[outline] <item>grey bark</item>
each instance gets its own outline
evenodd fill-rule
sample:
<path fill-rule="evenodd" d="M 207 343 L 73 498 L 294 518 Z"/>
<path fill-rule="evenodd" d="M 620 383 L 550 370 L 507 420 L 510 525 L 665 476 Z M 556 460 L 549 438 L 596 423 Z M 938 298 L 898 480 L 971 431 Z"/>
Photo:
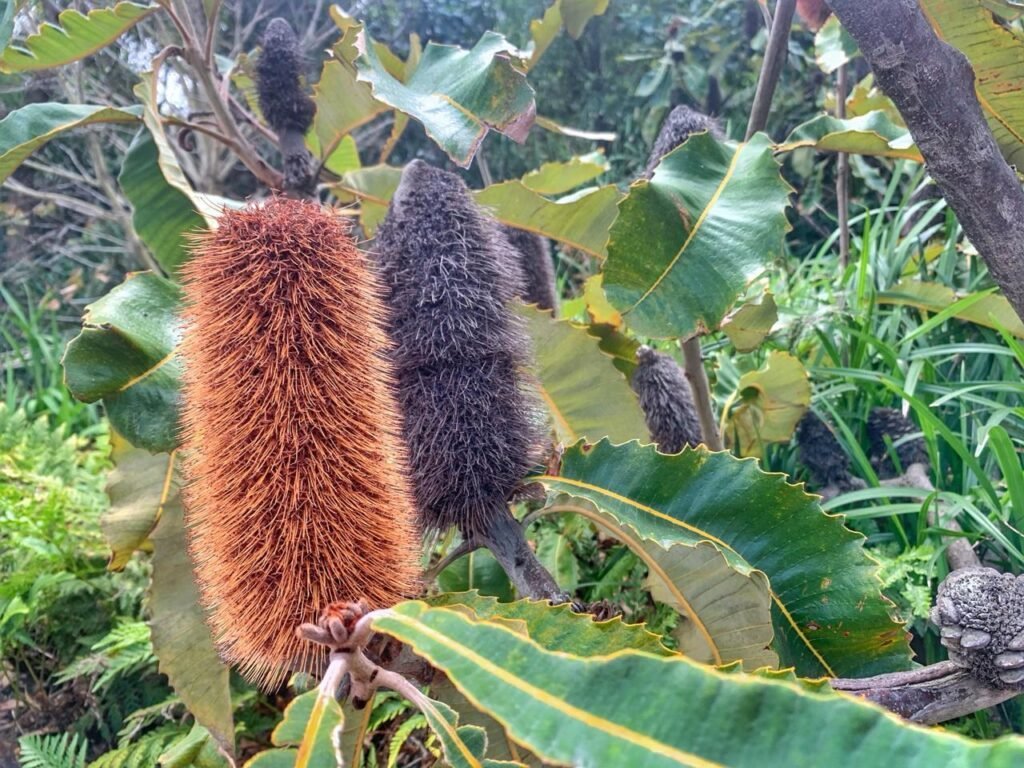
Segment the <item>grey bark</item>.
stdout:
<path fill-rule="evenodd" d="M 974 88 L 974 73 L 963 53 L 939 39 L 914 0 L 829 0 L 829 5 L 856 42 L 874 73 L 876 82 L 897 107 L 925 159 L 929 171 L 998 285 L 1019 316 L 1024 317 L 1024 196 L 1014 170 L 1005 162 L 978 103 Z"/>

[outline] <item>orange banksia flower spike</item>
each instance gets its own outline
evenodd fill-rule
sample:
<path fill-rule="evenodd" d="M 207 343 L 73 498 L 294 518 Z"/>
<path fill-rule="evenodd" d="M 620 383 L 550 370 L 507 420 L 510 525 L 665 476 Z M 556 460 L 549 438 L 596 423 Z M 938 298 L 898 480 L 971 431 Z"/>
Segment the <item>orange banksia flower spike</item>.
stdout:
<path fill-rule="evenodd" d="M 185 274 L 187 333 L 181 349 L 188 365 L 184 383 L 183 438 L 189 547 L 208 620 L 222 657 L 263 688 L 278 685 L 293 671 L 321 672 L 327 651 L 296 637 L 293 631 L 331 602 L 366 600 L 372 609 L 390 605 L 418 591 L 419 540 L 387 355 L 386 317 L 377 282 L 339 216 L 314 203 L 277 198 L 239 210 L 225 211 L 216 230 L 199 236 Z"/>

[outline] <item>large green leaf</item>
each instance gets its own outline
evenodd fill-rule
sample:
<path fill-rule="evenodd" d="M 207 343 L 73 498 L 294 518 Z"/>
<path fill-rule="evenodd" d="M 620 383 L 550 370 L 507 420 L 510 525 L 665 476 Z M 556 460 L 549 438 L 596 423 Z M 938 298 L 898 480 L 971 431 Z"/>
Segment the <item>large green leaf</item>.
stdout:
<path fill-rule="evenodd" d="M 696 135 L 662 159 L 651 179 L 634 182 L 626 199 L 619 204 L 619 215 L 611 229 L 603 286 L 610 302 L 622 313 L 625 323 L 641 334 L 655 338 L 688 337 L 700 331 L 715 329 L 750 282 L 781 254 L 783 235 L 788 229 L 785 213 L 791 188 L 782 178 L 768 138 L 761 133 L 744 143 L 721 142 L 706 133 Z"/>
<path fill-rule="evenodd" d="M 314 88 L 314 100 L 317 106 L 313 127 L 313 135 L 317 138 L 320 159 L 328 158 L 344 137 L 357 127 L 367 122 L 388 109 L 387 105 L 374 98 L 370 86 L 364 82 L 358 82 L 355 61 L 358 56 L 356 40 L 362 29 L 360 24 L 332 13 L 336 21 L 347 21 L 342 38 L 332 49 L 332 56 L 324 64 L 319 81 Z"/>
<path fill-rule="evenodd" d="M 770 589 L 765 574 L 747 566 L 735 567 L 712 542 L 664 538 L 665 532 L 650 525 L 643 518 L 624 521 L 601 509 L 587 499 L 559 496 L 548 511 L 571 512 L 585 517 L 627 545 L 648 567 L 647 584 L 654 599 L 670 606 L 682 615 L 682 619 L 674 633 L 681 651 L 691 659 L 718 665 L 739 661 L 748 669 L 779 666 L 778 656 L 768 648 L 773 638 Z"/>
<path fill-rule="evenodd" d="M 174 352 L 181 334 L 181 324 L 177 315 L 181 300 L 180 289 L 171 281 L 148 272 L 133 274 L 102 298 L 86 307 L 82 332 L 68 343 L 63 360 L 65 382 L 75 397 L 85 402 L 93 402 L 102 398 L 112 426 L 134 445 L 153 452 L 169 452 L 177 446 L 179 383 L 183 365 Z"/>
<path fill-rule="evenodd" d="M 46 69 L 63 65 L 83 58 L 107 46 L 142 19 L 159 9 L 160 5 L 143 5 L 131 2 L 120 2 L 110 8 L 96 8 L 84 15 L 73 8 L 58 13 L 59 26 L 48 23 L 44 24 L 37 33 L 32 35 L 19 45 L 12 45 L 0 51 L 0 72 L 8 73 Z"/>
<path fill-rule="evenodd" d="M 1024 167 L 1024 66 L 1024 41 L 1013 31 L 1005 27 L 977 0 L 919 0 L 918 4 L 939 37 L 960 50 L 969 60 L 975 75 L 974 86 L 982 110 L 1007 162 L 1019 168 Z"/>
<path fill-rule="evenodd" d="M 617 214 L 616 204 L 623 197 L 614 185 L 585 189 L 556 201 L 547 198 L 517 180 L 499 183 L 472 192 L 474 199 L 502 223 L 539 234 L 600 258 L 604 258 L 608 229 Z M 359 201 L 360 205 L 360 221 L 367 236 L 371 236 L 386 213 L 388 205 L 401 177 L 401 169 L 383 164 L 346 172 L 332 188 L 341 202 Z"/>
<path fill-rule="evenodd" d="M 726 437 L 729 445 L 737 445 L 741 456 L 763 456 L 765 444 L 775 442 L 789 442 L 798 423 L 810 406 L 811 390 L 808 374 L 802 363 L 789 353 L 778 350 L 770 350 L 763 368 L 743 374 L 740 378 L 726 414 Z"/>
<path fill-rule="evenodd" d="M 30 104 L 13 111 L 0 121 L 0 184 L 4 181 L 25 159 L 49 141 L 62 133 L 75 128 L 96 123 L 137 123 L 142 110 L 138 106 L 119 108 L 99 105 L 44 103 Z"/>
<path fill-rule="evenodd" d="M 149 130 L 157 151 L 157 163 L 168 185 L 176 189 L 191 201 L 194 209 L 203 217 L 210 228 L 215 227 L 220 208 L 234 201 L 218 199 L 196 192 L 186 177 L 164 132 L 162 119 L 157 102 L 152 70 L 140 74 L 139 81 L 133 88 L 133 92 L 143 105 L 142 120 Z"/>
<path fill-rule="evenodd" d="M 152 561 L 153 569 L 149 595 L 153 648 L 158 660 L 160 673 L 166 674 L 172 687 L 198 723 L 208 729 L 221 746 L 229 752 L 233 750 L 234 734 L 228 668 L 220 661 L 204 617 L 187 550 L 183 507 L 180 495 L 175 493 L 164 505 L 162 514 L 152 536 L 154 551 Z"/>
<path fill-rule="evenodd" d="M 477 202 L 490 210 L 494 217 L 503 223 L 547 237 L 600 258 L 605 257 L 608 230 L 616 216 L 616 206 L 623 197 L 614 185 L 586 189 L 556 201 L 551 200 L 527 187 L 522 181 L 508 181 L 489 186 L 473 193 Z"/>
<path fill-rule="evenodd" d="M 186 234 L 206 228 L 206 220 L 197 211 L 191 198 L 168 182 L 159 165 L 159 152 L 151 132 L 144 127 L 134 138 L 123 160 L 118 180 L 123 192 L 133 207 L 133 227 L 160 265 L 168 274 L 177 276 L 178 270 L 188 257 Z"/>
<path fill-rule="evenodd" d="M 895 754 L 903 768 L 932 768 L 936 765 L 979 766 L 1013 766 L 1024 760 L 1024 739 L 1015 736 L 981 744 L 947 733 L 905 724 L 877 707 L 834 693 L 812 691 L 783 679 L 725 674 L 680 657 L 658 658 L 635 650 L 586 659 L 546 650 L 510 628 L 418 602 L 406 602 L 378 615 L 374 627 L 400 640 L 444 672 L 474 705 L 491 714 L 519 741 L 546 760 L 567 766 L 682 766 L 756 768 L 767 766 L 872 765 L 892 762 Z"/>
<path fill-rule="evenodd" d="M 636 397 L 623 375 L 613 365 L 611 357 L 600 350 L 597 340 L 588 334 L 585 328 L 576 326 L 567 321 L 553 319 L 550 313 L 530 307 L 521 307 L 520 312 L 526 317 L 535 353 L 538 390 L 547 408 L 559 439 L 567 445 L 584 438 L 594 441 L 607 436 L 617 443 L 633 439 L 649 440 L 649 436 L 644 417 Z"/>
<path fill-rule="evenodd" d="M 176 496 L 175 454 L 153 454 L 144 449 L 135 447 L 115 431 L 111 440 L 112 445 L 111 458 L 115 466 L 109 474 L 106 489 L 111 505 L 100 519 L 100 526 L 111 552 L 108 568 L 112 570 L 122 570 L 135 551 L 143 547 L 160 518 L 167 503 Z"/>
<path fill-rule="evenodd" d="M 528 636 L 545 649 L 585 657 L 605 655 L 626 649 L 640 650 L 660 656 L 670 656 L 675 654 L 665 647 L 658 636 L 650 632 L 642 625 L 624 623 L 620 617 L 604 621 L 595 621 L 592 616 L 575 612 L 568 603 L 555 606 L 546 601 L 521 600 L 514 602 L 500 602 L 495 598 L 484 597 L 474 592 L 446 593 L 426 599 L 432 607 L 449 607 L 465 611 L 474 618 L 493 620 Z M 489 716 L 473 707 L 447 679 L 434 679 L 430 687 L 431 697 L 447 704 L 460 713 L 460 723 L 480 726 L 486 730 L 488 737 L 488 755 L 493 758 L 518 761 L 537 766 L 539 762 L 510 739 L 503 728 Z"/>
<path fill-rule="evenodd" d="M 877 564 L 863 551 L 863 536 L 844 527 L 841 517 L 825 515 L 814 497 L 786 481 L 785 475 L 761 472 L 755 460 L 740 460 L 726 453 L 693 448 L 671 456 L 658 453 L 654 447 L 632 443 L 616 446 L 605 440 L 591 446 L 580 444 L 564 451 L 560 476 L 535 477 L 552 492 L 583 498 L 652 539 L 667 542 L 715 542 L 735 568 L 758 569 L 768 576 L 772 592 L 775 647 L 784 665 L 793 665 L 804 676 L 861 676 L 907 668 L 910 651 L 903 625 L 890 616 L 891 604 L 881 595 Z"/>
<path fill-rule="evenodd" d="M 876 301 L 880 304 L 907 305 L 936 314 L 953 309 L 953 317 L 991 328 L 1001 327 L 1018 338 L 1024 339 L 1024 324 L 1004 296 L 995 294 L 993 289 L 961 296 L 945 285 L 917 280 L 902 280 L 888 290 L 878 294 Z"/>
<path fill-rule="evenodd" d="M 468 167 L 487 132 L 493 129 L 518 141 L 524 141 L 535 116 L 534 94 L 523 72 L 512 63 L 515 50 L 503 36 L 486 31 L 478 43 L 469 51 L 457 47 L 428 43 L 423 52 L 418 67 L 404 84 L 388 71 L 375 46 L 363 39 L 361 55 L 356 62 L 360 81 L 370 83 L 375 98 L 409 115 L 422 123 L 429 136 L 460 166 Z"/>
<path fill-rule="evenodd" d="M 721 328 L 739 352 L 749 352 L 759 347 L 778 319 L 777 307 L 771 293 L 767 292 L 759 300 L 746 303 L 728 315 L 721 324 Z"/>
<path fill-rule="evenodd" d="M 541 167 L 524 175 L 521 180 L 527 188 L 542 195 L 554 195 L 563 194 L 595 179 L 610 169 L 610 165 L 602 150 L 585 155 L 573 157 L 567 161 L 549 162 L 543 163 Z"/>
<path fill-rule="evenodd" d="M 437 577 L 438 586 L 447 593 L 461 593 L 474 591 L 503 600 L 511 600 L 514 595 L 514 590 L 504 569 L 489 550 L 482 548 L 464 555 L 446 567 Z"/>
<path fill-rule="evenodd" d="M 822 151 L 907 159 L 923 163 L 923 158 L 906 128 L 893 122 L 889 115 L 880 109 L 858 116 L 842 120 L 826 114 L 820 115 L 796 127 L 782 144 L 775 147 L 780 153 L 802 148 L 811 148 Z"/>

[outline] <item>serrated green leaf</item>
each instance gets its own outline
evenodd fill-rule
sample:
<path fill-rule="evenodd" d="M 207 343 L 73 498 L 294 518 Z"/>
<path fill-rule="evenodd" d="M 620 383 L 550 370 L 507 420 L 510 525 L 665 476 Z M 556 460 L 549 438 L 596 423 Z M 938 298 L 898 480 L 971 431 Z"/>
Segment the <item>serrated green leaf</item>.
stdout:
<path fill-rule="evenodd" d="M 332 56 L 324 64 L 319 81 L 314 88 L 314 100 L 317 106 L 313 127 L 313 134 L 317 138 L 319 150 L 318 155 L 321 159 L 329 158 L 341 141 L 355 128 L 368 122 L 389 108 L 375 98 L 368 83 L 357 81 L 357 70 L 354 62 L 357 57 L 356 38 L 361 32 L 362 26 L 353 22 L 344 32 L 342 38 L 332 49 Z"/>
<path fill-rule="evenodd" d="M 735 394 L 731 401 L 735 404 L 726 413 L 726 438 L 730 445 L 736 444 L 741 456 L 762 456 L 765 444 L 775 442 L 789 442 L 799 421 L 806 412 L 810 404 L 811 390 L 808 374 L 801 362 L 789 353 L 771 349 L 762 368 L 744 374 L 740 377 Z"/>
<path fill-rule="evenodd" d="M 404 84 L 389 72 L 375 46 L 367 43 L 364 31 L 360 57 L 356 61 L 360 81 L 369 83 L 376 99 L 411 116 L 423 125 L 427 133 L 457 165 L 468 167 L 486 133 L 493 129 L 519 142 L 525 139 L 535 115 L 534 95 L 523 74 L 513 63 L 514 49 L 502 35 L 487 31 L 471 50 L 429 42 L 424 50 L 417 68 Z"/>
<path fill-rule="evenodd" d="M 807 147 L 822 151 L 907 159 L 923 163 L 923 158 L 906 128 L 893 122 L 889 115 L 880 110 L 843 120 L 827 115 L 820 115 L 796 127 L 781 145 L 776 146 L 777 152 L 787 152 Z"/>
<path fill-rule="evenodd" d="M 721 328 L 739 352 L 749 352 L 759 347 L 778 319 L 777 307 L 771 293 L 766 293 L 757 301 L 748 302 L 732 312 L 723 320 Z"/>
<path fill-rule="evenodd" d="M 525 186 L 521 181 L 509 181 L 495 184 L 472 193 L 477 202 L 488 209 L 502 223 L 542 235 L 600 258 L 605 256 L 609 228 L 616 215 L 616 205 L 623 196 L 614 185 L 586 189 L 556 201 L 550 200 Z"/>
<path fill-rule="evenodd" d="M 233 750 L 234 732 L 228 668 L 220 661 L 205 619 L 187 550 L 183 504 L 179 493 L 175 493 L 164 505 L 163 513 L 153 533 L 152 576 L 149 593 L 150 622 L 154 652 L 158 659 L 160 672 L 166 675 L 170 684 L 197 722 L 208 730 L 222 748 L 229 752 Z"/>
<path fill-rule="evenodd" d="M 32 35 L 17 45 L 11 45 L 0 52 L 0 72 L 11 73 L 53 68 L 81 59 L 107 46 L 148 15 L 159 9 L 159 5 L 143 5 L 131 2 L 120 2 L 110 8 L 95 8 L 85 15 L 74 9 L 63 10 L 58 15 L 58 25 L 44 23 L 38 33 Z"/>
<path fill-rule="evenodd" d="M 881 595 L 877 565 L 863 550 L 863 536 L 844 528 L 841 517 L 823 514 L 817 500 L 779 474 L 762 472 L 753 459 L 740 460 L 726 453 L 712 453 L 700 447 L 669 456 L 633 442 L 616 446 L 605 440 L 591 446 L 579 444 L 564 451 L 560 475 L 534 477 L 554 493 L 585 498 L 623 523 L 644 531 L 647 538 L 667 542 L 715 542 L 733 567 L 760 570 L 768 576 L 772 592 L 775 639 L 773 646 L 784 665 L 793 665 L 803 676 L 864 676 L 908 668 L 910 652 L 903 624 L 891 617 L 892 604 Z"/>
<path fill-rule="evenodd" d="M 610 357 L 599 349 L 598 342 L 583 329 L 566 321 L 552 319 L 551 313 L 521 305 L 517 310 L 526 318 L 535 354 L 538 391 L 547 408 L 559 439 L 566 444 L 572 444 L 582 437 L 594 441 L 606 436 L 617 442 L 633 439 L 648 439 L 648 430 L 637 399 L 622 373 L 615 368 Z"/>
<path fill-rule="evenodd" d="M 27 157 L 60 134 L 78 127 L 99 123 L 137 123 L 142 111 L 140 107 L 117 108 L 99 105 L 45 103 L 29 104 L 11 112 L 0 121 L 0 184 L 4 181 Z"/>
<path fill-rule="evenodd" d="M 567 161 L 549 162 L 542 164 L 540 168 L 529 172 L 521 178 L 522 184 L 532 191 L 542 195 L 556 195 L 568 192 L 596 178 L 609 170 L 610 166 L 602 151 L 596 151 L 586 155 L 576 156 Z"/>
<path fill-rule="evenodd" d="M 560 496 L 548 507 L 551 511 L 572 512 L 588 519 L 625 544 L 648 568 L 647 584 L 654 599 L 670 606 L 682 615 L 682 619 L 674 633 L 682 653 L 696 661 L 718 665 L 741 661 L 746 669 L 779 666 L 778 656 L 768 648 L 773 638 L 770 587 L 764 574 L 744 564 L 731 564 L 722 551 L 709 541 L 682 541 L 664 538 L 662 532 L 644 525 L 644 520 L 623 521 L 584 498 Z"/>
<path fill-rule="evenodd" d="M 114 466 L 108 477 L 106 490 L 111 505 L 100 519 L 100 526 L 111 552 L 108 569 L 116 571 L 123 569 L 135 551 L 143 547 L 160 518 L 166 505 L 178 492 L 174 470 L 175 454 L 153 454 L 143 449 L 134 447 L 124 438 L 115 432 L 111 437 L 111 456 Z"/>
<path fill-rule="evenodd" d="M 197 211 L 191 198 L 169 183 L 160 168 L 158 149 L 149 130 L 144 127 L 134 138 L 123 160 L 118 180 L 122 190 L 133 208 L 133 228 L 167 274 L 177 277 L 179 268 L 189 257 L 186 234 L 205 229 L 207 222 Z"/>
<path fill-rule="evenodd" d="M 654 338 L 688 337 L 705 330 L 716 329 L 749 284 L 782 252 L 783 235 L 789 228 L 785 214 L 791 189 L 781 176 L 769 139 L 762 133 L 743 143 L 722 142 L 706 133 L 697 134 L 662 159 L 651 179 L 634 182 L 627 197 L 619 205 L 619 214 L 611 229 L 603 285 L 610 303 L 621 312 L 625 323 L 638 333 Z"/>
<path fill-rule="evenodd" d="M 931 768 L 936 765 L 1011 766 L 1024 759 L 1024 739 L 1014 736 L 994 742 L 973 742 L 949 733 L 908 725 L 877 707 L 834 693 L 816 693 L 779 679 L 722 673 L 680 657 L 660 658 L 634 651 L 587 659 L 546 651 L 530 639 L 493 622 L 480 622 L 446 608 L 428 608 L 424 603 L 406 602 L 378 616 L 373 627 L 399 639 L 444 672 L 474 705 L 494 716 L 514 737 L 544 759 L 560 764 L 598 766 L 684 766 L 758 768 L 768 765 L 867 765 L 891 761 L 897 744 L 902 767 Z"/>
<path fill-rule="evenodd" d="M 569 604 L 552 605 L 548 602 L 523 599 L 512 602 L 503 602 L 475 591 L 459 592 L 448 592 L 427 598 L 426 602 L 433 607 L 460 607 L 468 610 L 479 619 L 497 619 L 508 623 L 521 622 L 524 629 L 531 638 L 547 650 L 564 652 L 583 657 L 609 654 L 626 649 L 640 650 L 657 655 L 670 655 L 674 653 L 662 644 L 661 639 L 641 624 L 627 624 L 620 617 L 598 622 L 589 614 L 575 612 Z"/>
<path fill-rule="evenodd" d="M 177 445 L 179 385 L 183 364 L 174 352 L 182 332 L 178 312 L 181 301 L 180 289 L 171 281 L 148 272 L 132 274 L 104 297 L 87 306 L 83 318 L 83 330 L 68 343 L 63 360 L 65 383 L 76 398 L 85 402 L 103 399 L 107 414 L 114 428 L 135 446 L 154 452 L 171 452 Z"/>

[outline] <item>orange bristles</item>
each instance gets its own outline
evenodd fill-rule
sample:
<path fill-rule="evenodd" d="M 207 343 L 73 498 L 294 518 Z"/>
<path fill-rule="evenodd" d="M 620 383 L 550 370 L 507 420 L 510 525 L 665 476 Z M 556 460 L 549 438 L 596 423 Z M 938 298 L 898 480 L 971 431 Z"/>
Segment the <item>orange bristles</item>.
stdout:
<path fill-rule="evenodd" d="M 297 626 L 314 620 L 329 602 L 366 600 L 372 608 L 385 607 L 417 592 L 418 536 L 393 391 L 392 371 L 386 360 L 385 310 L 374 275 L 338 216 L 316 204 L 277 198 L 239 211 L 225 211 L 216 230 L 198 237 L 185 275 L 187 333 L 181 349 L 188 365 L 184 383 L 183 439 L 189 547 L 208 620 L 223 658 L 265 689 L 280 684 L 291 671 L 322 672 L 326 650 L 295 636 Z"/>

